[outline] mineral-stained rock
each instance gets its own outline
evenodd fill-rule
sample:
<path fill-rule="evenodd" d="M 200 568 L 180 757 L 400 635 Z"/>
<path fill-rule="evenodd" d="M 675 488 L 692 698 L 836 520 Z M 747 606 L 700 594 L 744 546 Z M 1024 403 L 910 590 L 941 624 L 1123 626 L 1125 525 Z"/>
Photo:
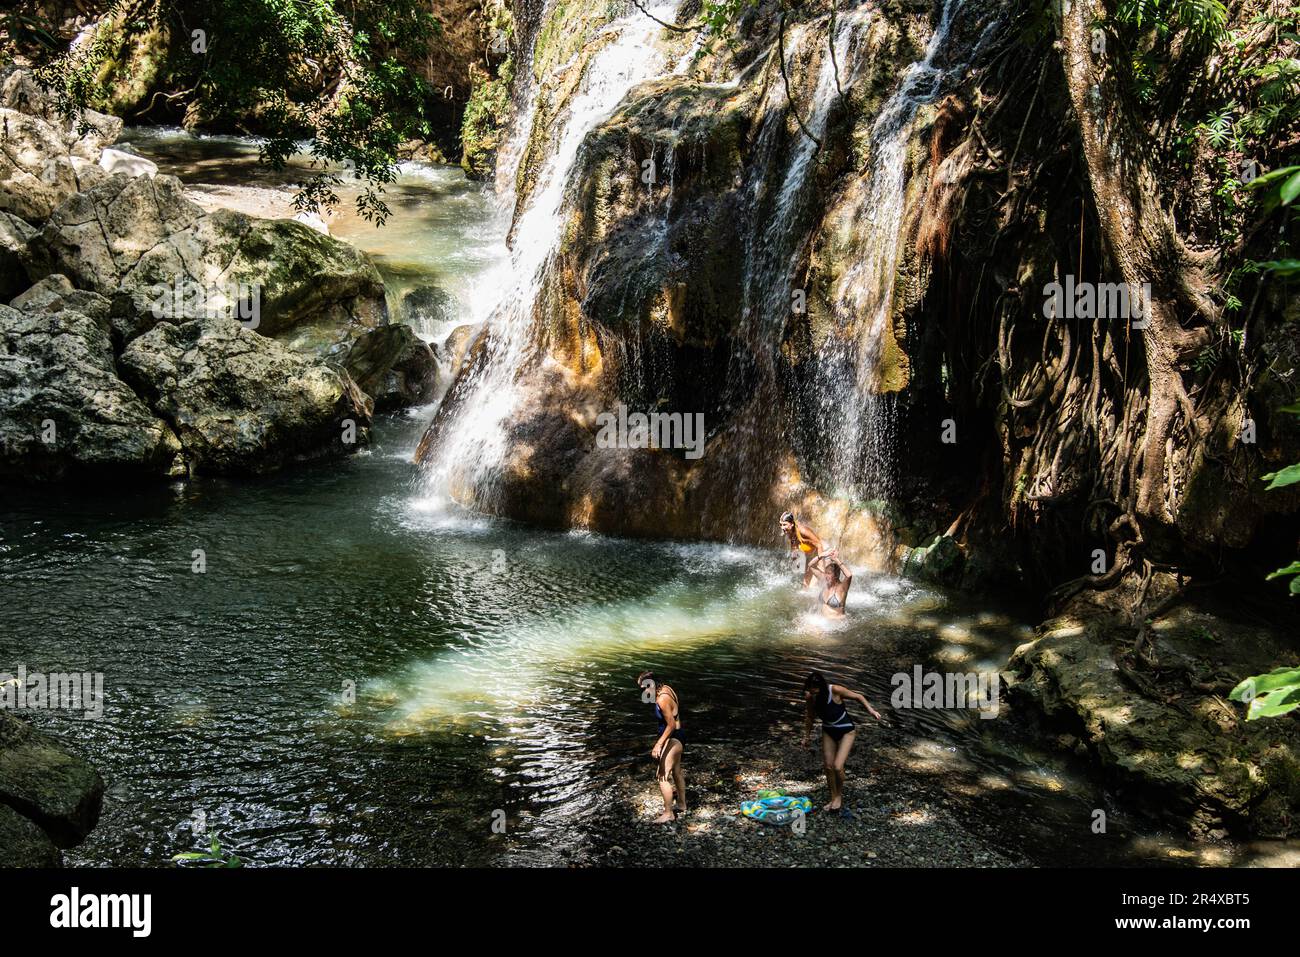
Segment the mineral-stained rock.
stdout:
<path fill-rule="evenodd" d="M 179 324 L 161 323 L 129 344 L 120 358 L 123 373 L 158 414 L 172 424 L 193 472 L 246 474 L 268 472 L 292 463 L 349 455 L 368 441 L 372 404 L 344 371 L 244 328 L 232 319 L 212 318 Z"/>

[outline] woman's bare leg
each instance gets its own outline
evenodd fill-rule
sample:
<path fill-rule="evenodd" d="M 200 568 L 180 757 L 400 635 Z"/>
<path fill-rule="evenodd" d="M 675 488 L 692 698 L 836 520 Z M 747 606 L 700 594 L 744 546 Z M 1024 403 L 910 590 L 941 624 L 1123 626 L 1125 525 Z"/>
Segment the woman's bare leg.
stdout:
<path fill-rule="evenodd" d="M 845 764 L 854 743 L 856 731 L 849 731 L 838 743 L 833 760 L 833 770 L 837 782 L 836 793 L 831 810 L 838 810 L 842 805 L 845 778 Z"/>
<path fill-rule="evenodd" d="M 825 773 L 831 797 L 830 803 L 824 805 L 823 810 L 831 810 L 839 806 L 839 797 L 838 778 L 835 772 L 834 765 L 836 753 L 836 745 L 834 739 L 828 734 L 823 731 L 822 736 L 822 745 Z"/>
<path fill-rule="evenodd" d="M 680 742 L 670 739 L 660 757 L 657 769 L 657 779 L 665 809 L 663 814 L 655 819 L 654 823 L 659 824 L 671 823 L 675 818 L 673 807 L 673 770 L 672 765 L 680 758 L 681 748 Z"/>
<path fill-rule="evenodd" d="M 683 746 L 678 742 L 673 742 L 677 745 L 672 750 L 669 759 L 676 792 L 676 803 L 673 809 L 678 813 L 685 813 L 687 809 L 685 776 L 684 778 Z"/>

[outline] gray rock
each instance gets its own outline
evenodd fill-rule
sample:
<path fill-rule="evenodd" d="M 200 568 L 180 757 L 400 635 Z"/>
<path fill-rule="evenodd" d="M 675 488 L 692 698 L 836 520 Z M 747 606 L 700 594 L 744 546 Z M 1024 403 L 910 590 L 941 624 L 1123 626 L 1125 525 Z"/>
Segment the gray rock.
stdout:
<path fill-rule="evenodd" d="M 192 472 L 242 474 L 265 473 L 291 463 L 349 455 L 368 442 L 372 404 L 345 372 L 242 327 L 232 319 L 199 319 L 178 325 L 163 322 L 130 343 L 120 358 L 123 373 L 158 414 L 171 424 L 179 438 Z"/>
<path fill-rule="evenodd" d="M 22 252 L 30 238 L 35 235 L 36 229 L 18 216 L 5 212 L 0 212 L 0 299 L 6 300 L 28 285 L 28 277 L 22 261 Z"/>
<path fill-rule="evenodd" d="M 157 165 L 151 161 L 139 155 L 122 150 L 107 148 L 101 152 L 98 165 L 109 175 L 120 173 L 134 177 L 146 176 L 151 177 L 156 176 L 159 170 Z"/>
<path fill-rule="evenodd" d="M 408 290 L 403 296 L 401 303 L 401 313 L 404 319 L 413 325 L 435 325 L 448 323 L 457 319 L 461 313 L 461 306 L 456 298 L 439 286 L 425 285 Z"/>
<path fill-rule="evenodd" d="M 393 324 L 378 328 L 359 337 L 347 353 L 344 365 L 359 387 L 374 399 L 376 411 L 383 411 L 431 402 L 435 397 L 439 386 L 439 369 L 437 359 L 432 349 L 405 324 Z"/>
<path fill-rule="evenodd" d="M 115 140 L 121 129 L 122 120 L 89 111 L 79 118 L 61 116 L 54 98 L 36 83 L 29 72 L 11 69 L 0 77 L 0 211 L 7 211 L 30 221 L 43 220 L 72 195 L 99 182 L 106 174 L 97 166 L 104 147 Z"/>
<path fill-rule="evenodd" d="M 179 180 L 169 176 L 132 178 L 118 174 L 90 190 L 70 198 L 27 246 L 27 267 L 33 277 L 62 272 L 77 286 L 111 296 L 120 290 L 129 296 L 134 309 L 124 310 L 114 326 L 122 342 L 128 342 L 162 320 L 173 322 L 215 316 L 237 319 L 236 302 L 257 306 L 242 314 L 259 333 L 284 339 L 296 348 L 327 355 L 342 351 L 358 335 L 388 322 L 382 278 L 367 256 L 349 245 L 291 220 L 263 220 L 224 208 L 208 213 L 187 198 Z"/>
<path fill-rule="evenodd" d="M 74 846 L 83 840 L 98 820 L 104 789 L 102 778 L 89 763 L 65 750 L 51 738 L 34 730 L 27 722 L 0 710 L 0 803 L 6 804 L 40 826 L 54 843 L 61 847 Z"/>
<path fill-rule="evenodd" d="M 10 304 L 12 308 L 23 312 L 52 314 L 64 311 L 76 312 L 93 319 L 101 326 L 108 324 L 111 318 L 112 304 L 110 300 L 94 292 L 74 288 L 69 280 L 60 274 L 52 274 L 29 288 L 13 299 Z"/>
<path fill-rule="evenodd" d="M 42 120 L 56 129 L 71 154 L 96 163 L 103 148 L 117 141 L 125 123 L 119 118 L 88 109 L 75 116 L 63 114 L 53 93 L 38 83 L 31 72 L 20 68 L 12 68 L 0 72 L 0 107 L 11 109 Z"/>
<path fill-rule="evenodd" d="M 40 868 L 61 866 L 61 856 L 56 845 L 52 842 L 41 828 L 11 808 L 0 803 L 0 868 L 13 867 L 29 867 Z"/>
<path fill-rule="evenodd" d="M 107 327 L 90 317 L 64 308 L 48 312 L 23 312 L 0 305 L 0 476 L 33 481 L 73 478 L 119 481 L 184 474 L 179 442 L 166 423 L 157 418 L 116 374 Z"/>

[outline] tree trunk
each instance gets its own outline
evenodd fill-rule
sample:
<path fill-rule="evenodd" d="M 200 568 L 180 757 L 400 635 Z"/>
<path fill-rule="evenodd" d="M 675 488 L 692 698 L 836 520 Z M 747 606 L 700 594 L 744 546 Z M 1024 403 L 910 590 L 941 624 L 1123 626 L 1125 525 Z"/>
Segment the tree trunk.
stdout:
<path fill-rule="evenodd" d="M 1100 0 L 1063 0 L 1060 47 L 1066 82 L 1076 118 L 1105 250 L 1124 282 L 1134 291 L 1149 283 L 1150 301 L 1145 304 L 1146 325 L 1142 332 L 1150 399 L 1134 489 L 1115 488 L 1116 500 L 1127 503 L 1139 520 L 1167 524 L 1173 521 L 1172 508 L 1167 506 L 1166 451 L 1181 414 L 1185 428 L 1197 429 L 1193 408 L 1179 367 L 1210 340 L 1208 323 L 1217 321 L 1217 308 L 1206 292 L 1211 286 L 1203 266 L 1186 250 L 1160 192 L 1151 157 L 1153 145 L 1148 133 L 1135 121 L 1113 70 L 1106 69 L 1105 43 L 1094 38 L 1093 25 L 1105 12 Z M 1200 325 L 1195 330 L 1184 327 L 1179 314 Z"/>

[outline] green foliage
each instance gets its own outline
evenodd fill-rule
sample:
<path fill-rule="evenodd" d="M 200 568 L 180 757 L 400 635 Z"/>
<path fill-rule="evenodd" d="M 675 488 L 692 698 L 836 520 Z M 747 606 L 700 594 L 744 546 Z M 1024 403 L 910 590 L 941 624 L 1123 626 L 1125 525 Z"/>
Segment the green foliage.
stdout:
<path fill-rule="evenodd" d="M 759 0 L 703 0 L 701 7 L 700 22 L 703 28 L 703 40 L 696 52 L 696 59 L 714 52 L 719 41 L 729 47 L 733 45 L 733 25 L 745 9 L 757 6 Z"/>
<path fill-rule="evenodd" d="M 440 26 L 420 0 L 118 0 L 91 41 L 46 63 L 37 75 L 59 93 L 65 111 L 74 115 L 109 98 L 122 52 L 133 40 L 155 31 L 169 38 L 161 71 L 168 89 L 162 102 L 209 127 L 245 129 L 262 135 L 262 159 L 274 168 L 281 168 L 305 143 L 316 171 L 303 186 L 295 202 L 303 210 L 335 206 L 344 176 L 364 184 L 356 205 L 364 217 L 382 223 L 389 213 L 379 194 L 395 176 L 399 144 L 430 134 L 424 107 L 432 92 L 415 68 Z M 142 114 L 159 105 L 157 94 L 141 110 Z"/>
<path fill-rule="evenodd" d="M 1281 470 L 1263 475 L 1260 479 L 1270 483 L 1265 489 L 1272 490 L 1300 483 L 1300 462 Z M 1288 589 L 1293 596 L 1300 594 L 1300 560 L 1268 574 L 1267 579 L 1292 578 Z M 1280 411 L 1300 417 L 1300 402 L 1285 407 Z"/>
<path fill-rule="evenodd" d="M 1265 474 L 1261 480 L 1271 481 L 1265 490 L 1271 490 L 1295 484 L 1300 481 L 1300 464 L 1296 464 L 1276 472 Z"/>
<path fill-rule="evenodd" d="M 181 866 L 208 868 L 238 868 L 243 866 L 242 860 L 232 852 L 222 849 L 218 836 L 214 835 L 210 841 L 209 847 L 206 851 L 196 852 L 187 852 L 174 855 L 171 860 Z"/>
<path fill-rule="evenodd" d="M 0 14 L 0 27 L 11 44 L 19 48 L 35 46 L 54 52 L 59 46 L 59 40 L 55 34 L 53 26 L 36 16 L 15 10 Z"/>
<path fill-rule="evenodd" d="M 500 68 L 496 78 L 482 78 L 473 88 L 463 116 L 461 133 L 462 153 L 462 165 L 471 176 L 485 176 L 490 170 L 494 155 L 499 146 L 511 104 L 510 92 L 513 79 L 513 59 L 507 58 Z"/>
<path fill-rule="evenodd" d="M 1247 720 L 1285 715 L 1300 706 L 1300 668 L 1280 668 L 1266 674 L 1249 677 L 1237 685 L 1229 695 L 1230 700 L 1247 703 Z"/>

